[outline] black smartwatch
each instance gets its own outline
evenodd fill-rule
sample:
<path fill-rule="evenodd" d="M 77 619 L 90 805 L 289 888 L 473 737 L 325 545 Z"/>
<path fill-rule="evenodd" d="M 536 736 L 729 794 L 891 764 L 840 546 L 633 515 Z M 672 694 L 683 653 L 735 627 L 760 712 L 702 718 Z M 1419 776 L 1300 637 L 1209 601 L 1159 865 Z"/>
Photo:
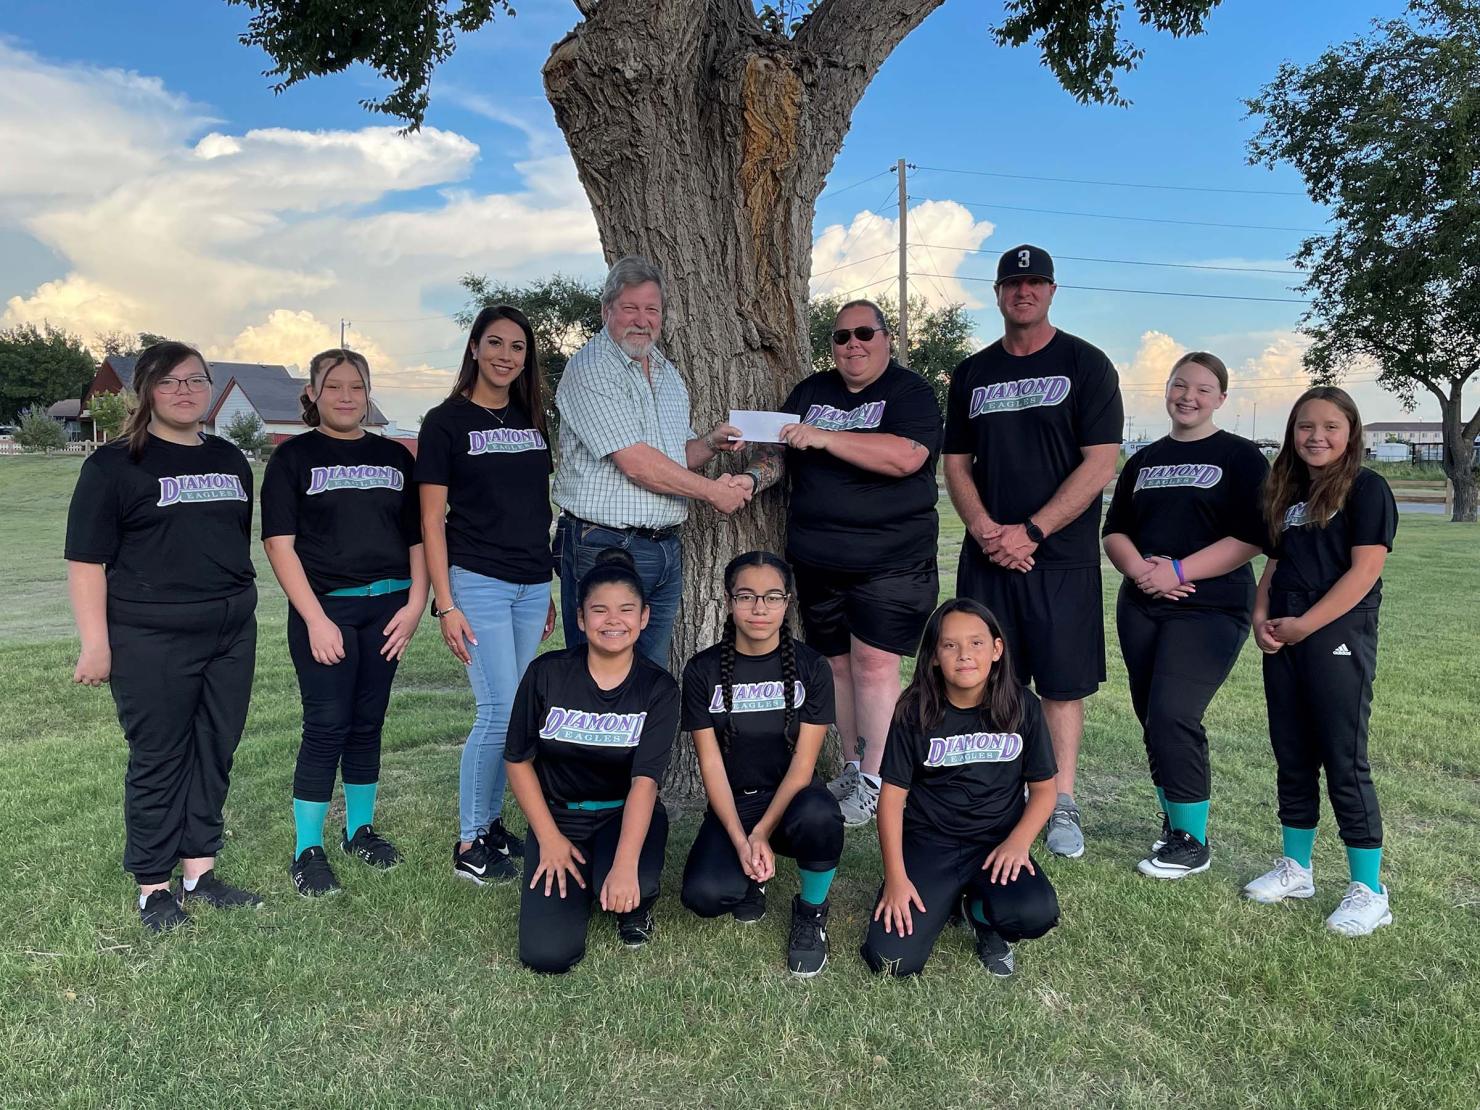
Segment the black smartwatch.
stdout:
<path fill-rule="evenodd" d="M 1046 536 L 1030 517 L 1024 524 L 1026 534 L 1030 540 L 1036 544 L 1042 544 L 1046 538 Z"/>
<path fill-rule="evenodd" d="M 430 607 L 430 612 L 433 617 L 439 619 L 443 616 L 451 612 L 456 611 L 458 607 L 455 605 L 440 609 L 438 608 L 436 598 L 433 596 Z"/>

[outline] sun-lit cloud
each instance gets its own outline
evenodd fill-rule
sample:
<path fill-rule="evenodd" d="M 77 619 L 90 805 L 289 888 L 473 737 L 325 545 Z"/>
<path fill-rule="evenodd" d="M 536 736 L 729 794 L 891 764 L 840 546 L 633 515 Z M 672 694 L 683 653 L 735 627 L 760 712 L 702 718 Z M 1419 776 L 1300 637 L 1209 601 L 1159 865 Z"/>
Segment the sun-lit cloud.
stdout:
<path fill-rule="evenodd" d="M 911 295 L 924 297 L 933 307 L 957 302 L 971 309 L 984 307 L 980 292 L 971 290 L 956 278 L 964 261 L 992 234 L 995 226 L 989 221 L 975 221 L 967 208 L 952 201 L 926 201 L 909 209 L 909 270 L 922 276 L 909 279 Z M 849 225 L 835 224 L 825 228 L 814 237 L 811 292 L 815 297 L 839 294 L 864 296 L 892 293 L 898 270 L 899 221 L 867 210 L 856 214 Z"/>

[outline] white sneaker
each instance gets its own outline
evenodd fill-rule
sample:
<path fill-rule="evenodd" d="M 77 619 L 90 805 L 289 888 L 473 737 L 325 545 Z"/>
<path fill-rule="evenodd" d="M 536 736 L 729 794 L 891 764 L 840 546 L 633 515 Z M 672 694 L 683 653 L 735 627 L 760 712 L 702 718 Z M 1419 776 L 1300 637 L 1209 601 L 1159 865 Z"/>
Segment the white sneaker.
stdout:
<path fill-rule="evenodd" d="M 839 802 L 845 827 L 854 827 L 866 824 L 874 818 L 878 802 L 880 787 L 873 785 L 860 775 L 854 791 Z"/>
<path fill-rule="evenodd" d="M 850 762 L 845 762 L 841 774 L 826 784 L 826 788 L 833 797 L 840 802 L 852 794 L 860 777 L 860 770 L 857 764 Z"/>
<path fill-rule="evenodd" d="M 1290 898 L 1306 899 L 1314 896 L 1315 892 L 1312 869 L 1303 867 L 1291 858 L 1282 856 L 1276 863 L 1273 869 L 1248 883 L 1244 888 L 1244 893 L 1247 898 L 1260 903 L 1271 904 Z"/>
<path fill-rule="evenodd" d="M 1334 932 L 1351 937 L 1368 935 L 1380 927 L 1390 924 L 1393 920 L 1387 891 L 1376 892 L 1361 882 L 1354 881 L 1349 886 L 1339 906 L 1326 920 L 1326 927 Z"/>

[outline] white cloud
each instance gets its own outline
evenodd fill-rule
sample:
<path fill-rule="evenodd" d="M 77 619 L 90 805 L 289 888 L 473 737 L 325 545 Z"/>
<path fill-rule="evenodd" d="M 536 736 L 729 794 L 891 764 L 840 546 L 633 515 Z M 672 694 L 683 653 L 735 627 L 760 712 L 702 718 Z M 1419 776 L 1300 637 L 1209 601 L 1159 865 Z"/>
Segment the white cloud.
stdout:
<path fill-rule="evenodd" d="M 956 278 L 964 261 L 994 232 L 992 222 L 974 220 L 969 210 L 953 201 L 926 201 L 909 209 L 909 272 L 938 276 L 910 278 L 910 294 L 924 297 L 933 307 L 958 302 L 972 310 L 986 304 Z M 828 226 L 814 238 L 811 291 L 814 296 L 856 292 L 859 296 L 894 293 L 898 269 L 898 221 L 867 211 L 856 214 L 848 227 L 838 224 Z"/>
<path fill-rule="evenodd" d="M 7 326 L 24 323 L 46 323 L 82 334 L 87 339 L 100 332 L 140 330 L 148 326 L 142 322 L 146 311 L 140 303 L 126 295 L 99 285 L 85 277 L 72 273 L 61 279 L 44 283 L 29 297 L 13 296 L 7 302 L 0 322 Z"/>

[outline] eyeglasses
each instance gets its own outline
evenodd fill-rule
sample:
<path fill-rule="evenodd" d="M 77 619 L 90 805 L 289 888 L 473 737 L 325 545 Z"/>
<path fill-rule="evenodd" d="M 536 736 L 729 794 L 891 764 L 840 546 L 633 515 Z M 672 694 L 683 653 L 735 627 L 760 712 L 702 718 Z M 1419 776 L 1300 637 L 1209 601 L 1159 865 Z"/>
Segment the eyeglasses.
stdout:
<path fill-rule="evenodd" d="M 839 329 L 834 331 L 831 337 L 834 345 L 842 346 L 847 344 L 854 336 L 861 342 L 868 343 L 878 334 L 884 333 L 884 329 L 867 326 L 860 326 L 849 329 Z"/>
<path fill-rule="evenodd" d="M 170 395 L 178 393 L 183 389 L 185 392 L 196 393 L 209 389 L 211 382 L 209 378 L 202 376 L 193 376 L 186 378 L 179 378 L 167 376 L 158 380 L 156 388 L 163 394 Z"/>
<path fill-rule="evenodd" d="M 737 608 L 753 608 L 758 600 L 762 602 L 765 609 L 773 609 L 784 605 L 789 601 L 791 594 L 780 591 L 772 591 L 762 594 L 742 590 L 731 594 L 730 599 Z"/>

